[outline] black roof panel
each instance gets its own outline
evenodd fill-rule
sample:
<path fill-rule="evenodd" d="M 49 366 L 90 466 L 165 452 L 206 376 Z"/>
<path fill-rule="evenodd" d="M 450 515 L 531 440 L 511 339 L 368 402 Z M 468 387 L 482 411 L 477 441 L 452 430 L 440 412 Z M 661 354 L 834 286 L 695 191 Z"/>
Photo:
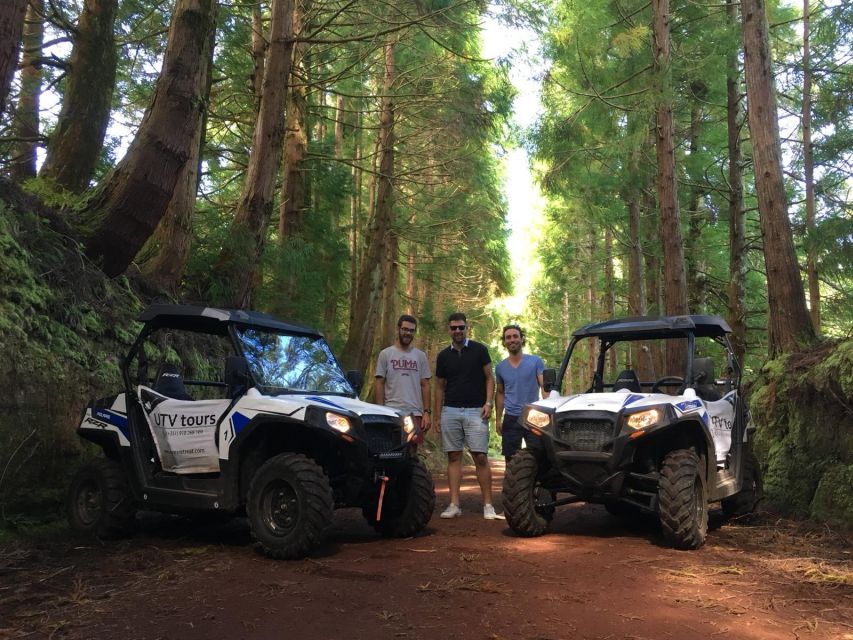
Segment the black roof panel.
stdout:
<path fill-rule="evenodd" d="M 584 337 L 614 338 L 623 340 L 640 339 L 656 339 L 678 337 L 691 333 L 699 337 L 721 337 L 731 332 L 731 328 L 725 320 L 718 316 L 693 315 L 683 316 L 655 316 L 620 318 L 586 325 L 573 332 L 574 337 Z"/>
<path fill-rule="evenodd" d="M 296 334 L 321 337 L 322 335 L 315 329 L 305 326 L 281 321 L 270 315 L 254 311 L 221 309 L 217 308 L 187 305 L 153 304 L 143 311 L 138 320 L 150 325 L 218 333 L 225 333 L 229 324 L 236 324 L 244 326 L 250 326 Z"/>

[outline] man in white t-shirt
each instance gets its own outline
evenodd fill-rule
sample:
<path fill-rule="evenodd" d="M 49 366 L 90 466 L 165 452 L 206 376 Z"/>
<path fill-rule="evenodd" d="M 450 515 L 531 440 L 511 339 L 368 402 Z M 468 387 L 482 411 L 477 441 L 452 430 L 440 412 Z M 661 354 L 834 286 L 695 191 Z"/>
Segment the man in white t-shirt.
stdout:
<path fill-rule="evenodd" d="M 432 375 L 425 353 L 412 346 L 418 322 L 413 316 L 404 314 L 397 320 L 398 334 L 394 344 L 384 349 L 379 353 L 375 376 L 375 400 L 377 404 L 384 404 L 397 410 L 403 415 L 411 415 L 419 429 L 415 439 L 414 453 L 418 444 L 423 443 L 423 437 L 430 427 L 431 402 L 429 380 Z"/>

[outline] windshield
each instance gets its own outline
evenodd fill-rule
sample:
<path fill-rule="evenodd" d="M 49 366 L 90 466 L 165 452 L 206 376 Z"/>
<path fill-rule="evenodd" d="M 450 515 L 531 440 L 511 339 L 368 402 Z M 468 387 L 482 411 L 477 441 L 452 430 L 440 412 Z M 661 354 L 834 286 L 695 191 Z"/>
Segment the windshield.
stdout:
<path fill-rule="evenodd" d="M 253 328 L 237 329 L 237 334 L 251 371 L 261 390 L 268 393 L 302 393 L 306 392 L 354 395 L 354 392 L 337 363 L 327 343 L 321 337 L 282 334 Z"/>
<path fill-rule="evenodd" d="M 595 337 L 579 339 L 575 344 L 562 383 L 566 393 L 604 392 L 619 389 L 626 389 L 636 392 L 649 392 L 676 393 L 686 384 L 688 342 L 686 337 L 659 339 L 641 339 L 603 342 Z M 693 376 L 701 376 L 693 382 L 705 385 L 716 385 L 723 394 L 738 385 L 738 374 L 731 365 L 730 353 L 724 343 L 710 338 L 696 338 L 693 356 Z M 608 346 L 602 362 L 600 357 L 603 346 Z"/>

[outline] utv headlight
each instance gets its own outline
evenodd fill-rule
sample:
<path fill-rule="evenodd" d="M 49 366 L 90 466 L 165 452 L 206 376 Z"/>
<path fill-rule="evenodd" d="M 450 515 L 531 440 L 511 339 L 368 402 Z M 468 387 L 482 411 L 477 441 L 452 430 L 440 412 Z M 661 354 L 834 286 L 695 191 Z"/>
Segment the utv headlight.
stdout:
<path fill-rule="evenodd" d="M 330 427 L 342 433 L 346 433 L 350 431 L 351 427 L 351 424 L 349 419 L 339 414 L 330 412 L 326 412 L 325 416 L 326 422 Z"/>
<path fill-rule="evenodd" d="M 526 416 L 526 422 L 532 426 L 541 429 L 548 427 L 551 423 L 551 414 L 531 407 Z"/>
<path fill-rule="evenodd" d="M 415 430 L 416 426 L 414 421 L 411 415 L 408 415 L 403 418 L 403 428 L 406 434 L 410 434 Z"/>
<path fill-rule="evenodd" d="M 637 430 L 647 428 L 656 425 L 663 418 L 663 411 L 659 408 L 654 408 L 629 415 L 626 420 L 627 427 Z"/>

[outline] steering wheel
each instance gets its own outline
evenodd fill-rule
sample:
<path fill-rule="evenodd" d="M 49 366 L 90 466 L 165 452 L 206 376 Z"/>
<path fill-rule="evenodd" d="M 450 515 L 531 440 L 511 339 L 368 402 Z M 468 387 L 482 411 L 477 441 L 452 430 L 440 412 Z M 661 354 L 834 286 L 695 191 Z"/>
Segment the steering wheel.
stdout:
<path fill-rule="evenodd" d="M 684 378 L 676 376 L 665 376 L 655 381 L 651 389 L 651 393 L 661 393 L 661 387 L 684 386 Z"/>

